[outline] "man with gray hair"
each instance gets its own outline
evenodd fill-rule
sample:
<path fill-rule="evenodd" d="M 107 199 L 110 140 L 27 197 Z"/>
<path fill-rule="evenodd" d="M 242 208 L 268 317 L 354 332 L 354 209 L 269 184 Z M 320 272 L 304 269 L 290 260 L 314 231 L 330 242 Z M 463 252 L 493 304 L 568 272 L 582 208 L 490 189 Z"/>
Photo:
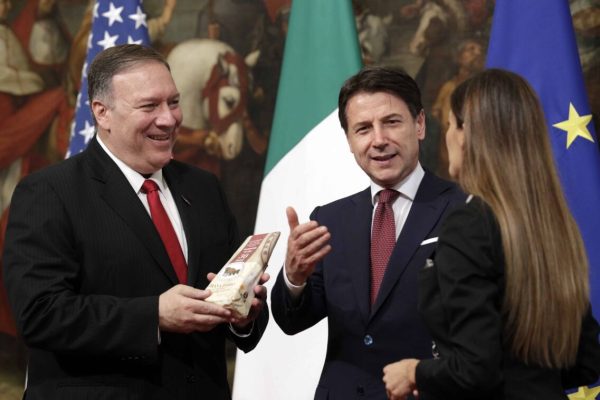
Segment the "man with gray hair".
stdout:
<path fill-rule="evenodd" d="M 83 153 L 29 176 L 18 185 L 11 206 L 4 252 L 4 278 L 19 330 L 30 350 L 26 399 L 230 399 L 230 393 L 226 375 L 225 338 L 232 339 L 239 348 L 247 352 L 256 346 L 267 323 L 266 290 L 262 285 L 269 277 L 263 274 L 248 318 L 235 318 L 229 310 L 205 301 L 211 292 L 201 289 L 226 262 L 239 243 L 236 223 L 216 178 L 211 174 L 172 159 L 172 150 L 182 118 L 178 93 L 164 58 L 152 49 L 137 45 L 122 45 L 102 51 L 90 66 L 88 81 L 89 99 L 98 132 Z"/>

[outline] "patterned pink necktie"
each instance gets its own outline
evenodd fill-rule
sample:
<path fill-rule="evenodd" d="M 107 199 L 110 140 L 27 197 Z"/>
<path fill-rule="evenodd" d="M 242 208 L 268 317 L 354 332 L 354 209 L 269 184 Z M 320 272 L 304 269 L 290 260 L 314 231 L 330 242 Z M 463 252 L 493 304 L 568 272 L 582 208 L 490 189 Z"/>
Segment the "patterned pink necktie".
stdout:
<path fill-rule="evenodd" d="M 180 243 L 177 237 L 172 224 L 160 200 L 159 193 L 159 189 L 157 183 L 152 180 L 148 179 L 143 182 L 141 192 L 146 193 L 152 219 L 161 238 L 180 283 L 186 284 L 187 280 L 187 265 L 181 247 Z"/>
<path fill-rule="evenodd" d="M 396 240 L 395 221 L 392 206 L 393 201 L 398 197 L 399 192 L 390 189 L 386 189 L 379 192 L 379 199 L 373 219 L 371 242 L 371 278 L 370 297 L 371 305 L 375 303 L 380 286 L 390 257 L 394 248 Z"/>

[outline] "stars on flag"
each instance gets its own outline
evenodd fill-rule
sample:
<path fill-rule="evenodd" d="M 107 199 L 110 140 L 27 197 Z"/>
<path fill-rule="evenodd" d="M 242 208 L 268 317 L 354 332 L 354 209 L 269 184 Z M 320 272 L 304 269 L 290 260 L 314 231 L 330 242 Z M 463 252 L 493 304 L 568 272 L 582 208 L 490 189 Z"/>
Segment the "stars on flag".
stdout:
<path fill-rule="evenodd" d="M 128 18 L 129 18 L 135 22 L 135 29 L 137 29 L 141 26 L 147 26 L 146 20 L 146 16 L 143 12 L 140 7 L 137 7 L 136 13 L 134 14 L 129 15 Z"/>
<path fill-rule="evenodd" d="M 124 7 L 115 7 L 112 1 L 109 4 L 109 10 L 103 13 L 102 12 L 102 16 L 108 19 L 108 26 L 110 27 L 117 21 L 122 23 L 123 21 L 122 17 L 121 16 L 121 12 L 123 11 Z"/>
<path fill-rule="evenodd" d="M 113 47 L 114 47 L 119 36 L 120 35 L 116 35 L 112 36 L 107 32 L 109 31 L 105 31 L 104 34 L 104 38 L 96 43 L 104 48 L 102 49 L 104 50 L 108 48 Z"/>
<path fill-rule="evenodd" d="M 127 43 L 130 44 L 137 44 L 141 45 L 143 41 L 142 39 L 138 40 L 134 40 L 131 36 L 128 35 Z"/>
<path fill-rule="evenodd" d="M 579 115 L 572 103 L 569 103 L 569 116 L 567 120 L 553 124 L 553 126 L 567 132 L 567 139 L 566 148 L 568 149 L 577 137 L 581 137 L 594 143 L 593 137 L 587 127 L 593 117 L 590 115 Z"/>
<path fill-rule="evenodd" d="M 93 15 L 91 32 L 88 37 L 88 50 L 82 73 L 82 79 L 76 107 L 74 122 L 71 131 L 71 137 L 67 157 L 81 152 L 95 134 L 95 126 L 89 105 L 87 87 L 88 68 L 95 56 L 101 51 L 119 44 L 149 44 L 146 16 L 141 6 L 142 0 L 97 0 L 92 10 Z"/>
<path fill-rule="evenodd" d="M 90 122 L 86 120 L 84 123 L 85 123 L 85 127 L 77 133 L 80 135 L 84 137 L 85 144 L 89 142 L 93 136 L 95 132 L 95 127 L 94 125 L 89 123 Z"/>

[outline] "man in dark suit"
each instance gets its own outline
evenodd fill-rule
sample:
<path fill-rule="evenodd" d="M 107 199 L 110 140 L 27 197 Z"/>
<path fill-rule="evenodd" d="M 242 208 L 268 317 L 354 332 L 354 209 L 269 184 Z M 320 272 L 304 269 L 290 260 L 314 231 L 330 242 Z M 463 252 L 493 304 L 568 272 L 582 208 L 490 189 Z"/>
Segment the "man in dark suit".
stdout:
<path fill-rule="evenodd" d="M 207 273 L 219 271 L 239 244 L 237 226 L 214 175 L 171 159 L 172 150 L 182 118 L 178 93 L 165 60 L 152 49 L 136 45 L 112 47 L 99 54 L 91 66 L 89 74 L 89 100 L 97 124 L 97 135 L 81 154 L 25 178 L 16 189 L 11 206 L 4 252 L 5 282 L 18 327 L 30 351 L 25 399 L 230 399 L 227 379 L 224 342 L 229 337 L 242 350 L 249 351 L 258 343 L 268 320 L 268 311 L 264 304 L 266 289 L 259 284 L 249 317 L 238 320 L 225 308 L 204 301 L 211 292 L 202 289 L 208 284 Z M 269 277 L 263 274 L 262 283 Z"/>
<path fill-rule="evenodd" d="M 405 72 L 389 68 L 369 67 L 347 80 L 339 94 L 339 116 L 351 150 L 358 164 L 370 178 L 371 186 L 363 191 L 315 209 L 311 215 L 310 222 L 300 224 L 293 208 L 287 210 L 290 232 L 285 264 L 272 290 L 272 309 L 275 320 L 286 334 L 294 334 L 310 327 L 327 316 L 329 330 L 327 354 L 314 399 L 387 399 L 381 371 L 387 363 L 409 356 L 432 357 L 431 340 L 417 313 L 417 274 L 434 251 L 440 223 L 453 204 L 464 202 L 464 194 L 452 183 L 443 180 L 422 168 L 418 159 L 420 142 L 425 136 L 425 117 L 417 84 Z"/>

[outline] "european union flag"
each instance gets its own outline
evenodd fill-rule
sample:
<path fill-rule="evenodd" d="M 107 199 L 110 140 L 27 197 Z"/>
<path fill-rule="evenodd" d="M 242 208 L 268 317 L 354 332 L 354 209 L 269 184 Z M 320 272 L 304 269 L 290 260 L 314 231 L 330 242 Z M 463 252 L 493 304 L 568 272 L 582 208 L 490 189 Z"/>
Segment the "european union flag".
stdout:
<path fill-rule="evenodd" d="M 72 128 L 69 148 L 67 157 L 81 152 L 95 133 L 95 128 L 88 99 L 87 82 L 87 70 L 95 56 L 102 50 L 121 44 L 150 44 L 146 16 L 141 6 L 142 0 L 97 0 L 93 9 L 92 29 L 88 41 L 88 49 L 85 63 L 83 67 L 80 92 L 77 98 L 75 116 Z"/>
<path fill-rule="evenodd" d="M 486 66 L 511 70 L 525 77 L 537 92 L 544 109 L 555 160 L 568 203 L 582 233 L 590 263 L 590 270 L 592 306 L 596 318 L 600 319 L 600 213 L 600 151 L 586 94 L 568 0 L 541 0 L 524 2 L 515 0 L 503 0 L 496 3 Z"/>
<path fill-rule="evenodd" d="M 562 185 L 572 212 L 577 221 L 585 242 L 590 263 L 593 306 L 596 318 L 600 318 L 600 213 L 600 151 L 585 90 L 572 22 L 567 0 L 537 1 L 524 2 L 513 0 L 505 0 L 496 3 L 486 66 L 511 70 L 525 77 L 537 92 L 544 109 L 555 159 L 560 174 Z"/>

